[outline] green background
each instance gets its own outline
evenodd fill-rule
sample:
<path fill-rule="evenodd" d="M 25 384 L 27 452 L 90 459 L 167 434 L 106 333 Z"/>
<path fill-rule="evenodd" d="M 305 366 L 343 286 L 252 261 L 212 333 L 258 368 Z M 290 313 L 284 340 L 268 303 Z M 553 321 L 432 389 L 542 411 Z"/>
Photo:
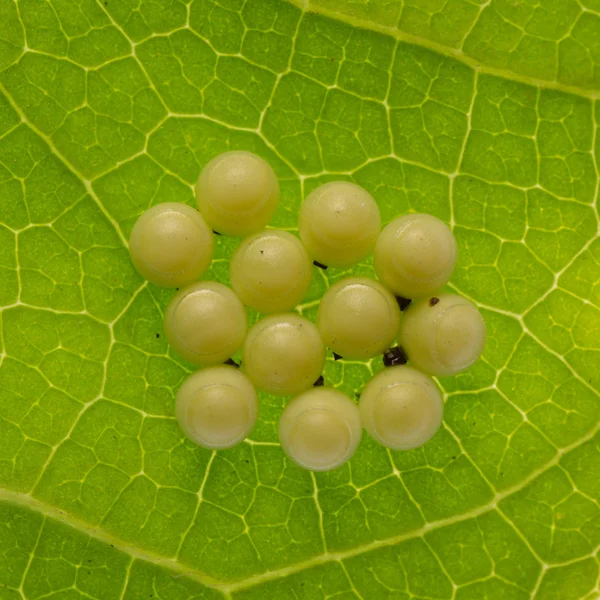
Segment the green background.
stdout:
<path fill-rule="evenodd" d="M 0 0 L 0 598 L 133 600 L 250 599 L 589 600 L 599 598 L 600 494 L 600 243 L 598 233 L 600 46 L 600 0 L 323 0 L 297 5 L 271 0 Z M 451 287 L 481 305 L 490 334 L 483 359 L 461 376 L 442 380 L 446 404 L 444 427 L 431 443 L 413 452 L 388 452 L 365 436 L 353 461 L 333 473 L 312 474 L 287 463 L 277 443 L 276 425 L 284 400 L 263 396 L 259 424 L 247 444 L 216 454 L 186 443 L 173 418 L 173 395 L 192 367 L 172 355 L 161 332 L 161 315 L 171 292 L 144 283 L 129 264 L 126 239 L 136 218 L 147 206 L 166 201 L 194 202 L 193 186 L 205 161 L 228 149 L 251 149 L 270 161 L 281 180 L 282 202 L 273 224 L 293 231 L 302 196 L 325 180 L 348 177 L 367 188 L 379 201 L 384 221 L 410 210 L 432 213 L 453 224 L 461 255 Z M 326 380 L 354 397 L 381 363 L 335 362 L 329 357 Z M 324 289 L 348 272 L 319 270 L 301 312 L 312 319 Z M 227 262 L 236 241 L 220 238 L 210 277 L 228 282 Z M 372 274 L 369 262 L 353 272 Z"/>

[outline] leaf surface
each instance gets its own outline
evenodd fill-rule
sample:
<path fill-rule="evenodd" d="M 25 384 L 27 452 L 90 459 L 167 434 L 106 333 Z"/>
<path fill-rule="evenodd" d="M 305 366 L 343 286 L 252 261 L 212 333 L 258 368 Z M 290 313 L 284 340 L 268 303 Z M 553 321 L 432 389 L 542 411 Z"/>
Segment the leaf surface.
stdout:
<path fill-rule="evenodd" d="M 0 598 L 214 600 L 326 599 L 591 600 L 598 597 L 600 530 L 600 242 L 598 238 L 598 95 L 600 91 L 600 5 L 597 1 L 319 0 L 297 6 L 282 0 L 0 0 L 0 573 Z M 333 473 L 311 474 L 285 461 L 275 430 L 284 400 L 262 396 L 260 420 L 248 443 L 214 454 L 185 442 L 173 416 L 173 396 L 192 367 L 170 352 L 161 328 L 163 310 L 172 293 L 142 282 L 129 261 L 126 241 L 135 220 L 145 208 L 166 200 L 194 204 L 193 186 L 204 163 L 229 148 L 252 150 L 270 161 L 281 180 L 282 201 L 273 225 L 294 231 L 301 198 L 325 180 L 354 179 L 377 198 L 385 222 L 406 211 L 429 212 L 453 224 L 461 256 L 451 287 L 481 305 L 489 331 L 484 358 L 462 375 L 441 380 L 446 406 L 444 428 L 424 449 L 390 453 L 365 436 L 353 461 Z M 325 379 L 354 398 L 382 363 L 337 362 L 328 357 Z M 309 296 L 299 310 L 312 319 L 325 288 L 349 272 L 316 270 Z M 216 258 L 207 277 L 226 283 L 234 240 L 219 238 Z M 373 275 L 370 261 L 353 272 Z"/>

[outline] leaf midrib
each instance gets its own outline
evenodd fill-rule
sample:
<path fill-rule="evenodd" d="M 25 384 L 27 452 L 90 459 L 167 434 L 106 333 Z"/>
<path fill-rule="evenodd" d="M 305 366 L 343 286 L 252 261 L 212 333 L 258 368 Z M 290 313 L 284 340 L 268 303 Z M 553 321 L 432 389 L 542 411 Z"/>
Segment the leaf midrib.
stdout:
<path fill-rule="evenodd" d="M 553 458 L 515 486 L 495 495 L 490 502 L 466 513 L 429 523 L 420 528 L 400 535 L 359 546 L 343 552 L 321 554 L 309 559 L 284 568 L 265 572 L 240 581 L 225 583 L 184 565 L 175 559 L 166 558 L 152 552 L 147 552 L 89 524 L 51 505 L 41 502 L 29 495 L 0 489 L 0 500 L 26 507 L 47 517 L 64 523 L 83 533 L 110 545 L 136 559 L 161 566 L 179 575 L 221 592 L 228 596 L 233 592 L 297 573 L 309 568 L 333 561 L 337 562 L 380 548 L 394 545 L 413 538 L 420 537 L 430 531 L 477 517 L 497 508 L 500 501 L 524 488 L 534 480 L 559 462 L 563 455 L 590 440 L 600 429 L 600 423 L 595 429 L 568 447 L 558 451 Z M 335 11 L 313 5 L 307 0 L 287 0 L 307 12 L 313 12 L 358 27 L 383 33 L 399 41 L 405 41 L 431 50 L 459 61 L 478 72 L 493 75 L 545 89 L 554 89 L 591 99 L 600 98 L 600 92 L 533 78 L 482 65 L 462 52 L 415 35 L 405 33 L 394 28 L 378 25 Z M 79 173 L 56 149 L 47 137 L 34 128 L 55 154 L 77 174 L 102 211 L 104 207 L 95 196 L 88 179 Z M 31 126 L 25 118 L 20 107 L 16 107 L 24 122 Z M 4 94 L 13 104 L 13 100 L 9 93 Z M 117 232 L 122 235 L 117 225 Z"/>
<path fill-rule="evenodd" d="M 410 539 L 421 537 L 428 532 L 475 518 L 496 509 L 501 501 L 520 491 L 559 462 L 563 456 L 591 440 L 600 430 L 600 422 L 595 428 L 577 441 L 557 451 L 554 457 L 519 483 L 496 494 L 490 502 L 467 512 L 428 523 L 417 529 L 340 552 L 327 552 L 283 568 L 269 571 L 238 581 L 225 582 L 215 579 L 172 558 L 167 558 L 150 551 L 145 551 L 60 509 L 40 501 L 29 494 L 25 494 L 0 488 L 0 501 L 24 507 L 67 525 L 82 533 L 109 545 L 135 559 L 146 561 L 167 569 L 180 576 L 182 575 L 205 586 L 221 592 L 229 597 L 231 593 L 256 586 L 277 579 L 289 576 L 307 569 L 331 562 L 339 562 L 380 548 L 393 546 Z M 545 563 L 536 554 L 537 559 L 543 564 Z"/>
<path fill-rule="evenodd" d="M 593 100 L 600 99 L 600 90 L 587 89 L 572 85 L 563 84 L 555 81 L 540 79 L 520 74 L 513 71 L 488 66 L 465 54 L 462 50 L 453 48 L 414 34 L 407 33 L 395 27 L 383 25 L 355 17 L 351 15 L 314 4 L 311 0 L 285 0 L 291 4 L 299 8 L 305 13 L 312 13 L 342 22 L 352 26 L 381 33 L 397 40 L 422 47 L 458 61 L 479 73 L 500 77 L 507 80 L 537 87 L 555 90 Z"/>

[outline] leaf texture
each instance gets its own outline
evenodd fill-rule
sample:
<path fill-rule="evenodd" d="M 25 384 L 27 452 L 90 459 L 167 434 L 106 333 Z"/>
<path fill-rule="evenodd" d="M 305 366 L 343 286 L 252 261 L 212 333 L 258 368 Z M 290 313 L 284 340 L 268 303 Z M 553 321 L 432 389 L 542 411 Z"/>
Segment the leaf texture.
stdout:
<path fill-rule="evenodd" d="M 279 0 L 0 0 L 0 599 L 213 600 L 381 600 L 593 600 L 599 597 L 600 497 L 600 244 L 598 233 L 600 45 L 600 3 L 596 0 L 423 0 L 321 0 L 295 4 Z M 284 400 L 262 395 L 260 420 L 249 442 L 216 454 L 187 443 L 173 418 L 173 395 L 192 367 L 172 354 L 162 333 L 162 313 L 172 292 L 142 282 L 129 261 L 126 239 L 138 215 L 156 202 L 194 202 L 193 187 L 203 164 L 226 149 L 250 149 L 271 162 L 281 180 L 282 202 L 273 224 L 294 232 L 301 198 L 324 181 L 350 178 L 376 197 L 385 222 L 406 211 L 430 212 L 453 225 L 461 255 L 451 288 L 481 305 L 490 334 L 483 359 L 461 376 L 440 380 L 445 396 L 445 419 L 442 431 L 421 450 L 389 452 L 365 436 L 353 461 L 335 472 L 313 475 L 286 462 L 275 431 Z M 336 361 L 330 356 L 324 374 L 327 381 L 355 398 L 381 363 Z M 318 270 L 301 313 L 313 319 L 324 289 L 349 272 Z M 220 238 L 209 277 L 226 283 L 234 240 Z M 352 272 L 373 275 L 369 260 Z"/>

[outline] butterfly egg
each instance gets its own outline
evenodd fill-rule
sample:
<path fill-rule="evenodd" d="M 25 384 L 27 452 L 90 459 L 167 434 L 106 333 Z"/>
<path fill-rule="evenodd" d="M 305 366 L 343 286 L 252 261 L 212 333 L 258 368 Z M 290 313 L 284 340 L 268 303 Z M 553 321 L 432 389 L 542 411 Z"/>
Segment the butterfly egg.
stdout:
<path fill-rule="evenodd" d="M 384 352 L 391 344 L 396 337 L 400 321 L 400 311 L 394 296 L 377 281 L 367 278 L 345 278 L 336 283 L 325 293 L 321 301 L 318 314 L 318 327 L 325 344 L 335 353 L 347 359 L 368 359 Z"/>
<path fill-rule="evenodd" d="M 325 358 L 325 348 L 316 326 L 306 319 L 294 314 L 279 314 L 269 316 L 257 322 L 249 331 L 243 346 L 243 367 L 255 386 L 266 392 L 278 395 L 293 395 L 307 389 L 314 384 L 323 370 Z"/>
<path fill-rule="evenodd" d="M 339 467 L 352 457 L 361 439 L 362 428 L 358 406 L 343 393 L 330 388 L 314 388 L 291 400 L 282 413 L 279 423 L 279 437 L 282 448 L 289 458 L 305 469 L 316 471 L 328 471 Z"/>
<path fill-rule="evenodd" d="M 460 296 L 445 293 L 431 298 L 424 298 L 412 303 L 404 313 L 398 340 L 400 345 L 405 350 L 411 364 L 429 375 L 440 376 L 454 375 L 464 370 L 476 361 L 484 350 L 486 335 L 485 321 L 475 306 L 468 300 Z"/>
<path fill-rule="evenodd" d="M 406 366 L 393 366 L 378 372 L 366 385 L 361 395 L 359 407 L 362 424 L 369 434 L 382 445 L 395 450 L 407 450 L 419 447 L 433 437 L 441 425 L 443 414 L 443 401 L 442 394 L 433 380 L 416 369 Z"/>
<path fill-rule="evenodd" d="M 396 218 L 383 229 L 376 242 L 374 253 L 374 267 L 378 277 L 382 283 L 397 295 L 406 298 L 416 298 L 432 294 L 448 282 L 454 270 L 457 258 L 457 246 L 453 233 L 446 224 L 434 216 L 423 214 L 414 214 Z"/>
<path fill-rule="evenodd" d="M 170 202 L 157 205 L 145 211 L 138 219 L 132 229 L 129 241 L 129 249 L 132 261 L 137 271 L 150 282 L 163 287 L 179 287 L 198 279 L 210 265 L 213 256 L 214 240 L 213 233 L 199 212 L 189 206 L 179 203 Z"/>
<path fill-rule="evenodd" d="M 271 166 L 260 157 L 250 152 L 242 151 L 231 151 L 219 155 L 205 165 L 199 177 L 196 189 L 196 196 L 199 208 L 207 223 L 217 232 L 229 236 L 242 237 L 263 229 L 270 221 L 278 205 L 280 192 L 278 180 Z"/>
<path fill-rule="evenodd" d="M 230 278 L 233 289 L 244 304 L 262 313 L 282 312 L 293 308 L 299 304 L 308 291 L 312 278 L 312 263 L 301 242 L 294 236 L 288 232 L 276 230 L 265 230 L 243 240 L 231 259 L 230 266 Z"/>
<path fill-rule="evenodd" d="M 184 358 L 198 365 L 212 365 L 224 362 L 234 354 L 241 346 L 247 331 L 247 319 L 246 312 L 241 302 L 232 290 L 220 283 L 209 281 L 202 281 L 191 285 L 179 291 L 170 301 L 165 312 L 164 327 L 168 341 L 176 352 Z"/>
<path fill-rule="evenodd" d="M 299 214 L 299 232 L 302 242 L 313 259 L 324 265 L 340 268 L 345 268 L 353 265 L 367 257 L 372 251 L 381 227 L 380 211 L 373 197 L 361 187 L 349 182 L 340 181 L 327 183 L 313 190 L 302 203 Z"/>
<path fill-rule="evenodd" d="M 203 369 L 192 374 L 184 382 L 177 393 L 176 402 L 176 417 L 181 428 L 190 440 L 200 446 L 210 449 L 223 449 L 232 447 L 245 439 L 252 430 L 256 422 L 258 413 L 258 398 L 254 388 L 246 376 L 236 368 L 229 366 L 217 366 Z"/>

